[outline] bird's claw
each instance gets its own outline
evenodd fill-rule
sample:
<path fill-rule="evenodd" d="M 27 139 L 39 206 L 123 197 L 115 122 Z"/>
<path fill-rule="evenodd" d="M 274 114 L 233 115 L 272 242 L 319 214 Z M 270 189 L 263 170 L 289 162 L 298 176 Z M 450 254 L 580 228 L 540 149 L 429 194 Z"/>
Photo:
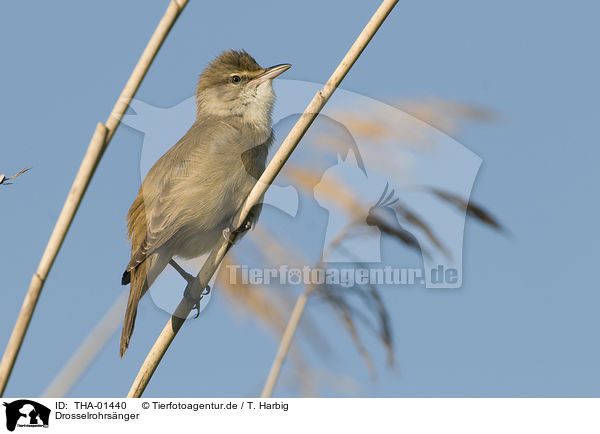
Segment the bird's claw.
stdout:
<path fill-rule="evenodd" d="M 231 234 L 232 232 L 230 228 L 224 228 L 222 232 L 223 237 L 228 243 L 233 244 L 233 239 L 231 238 Z"/>
<path fill-rule="evenodd" d="M 211 293 L 211 287 L 208 285 L 207 285 L 199 299 L 194 306 L 193 309 L 196 309 L 196 314 L 194 318 L 194 319 L 198 318 L 198 317 L 200 313 L 200 300 L 205 296 Z"/>
<path fill-rule="evenodd" d="M 237 229 L 238 232 L 241 233 L 245 232 L 251 229 L 252 229 L 253 223 L 251 217 L 248 217 L 240 228 Z"/>

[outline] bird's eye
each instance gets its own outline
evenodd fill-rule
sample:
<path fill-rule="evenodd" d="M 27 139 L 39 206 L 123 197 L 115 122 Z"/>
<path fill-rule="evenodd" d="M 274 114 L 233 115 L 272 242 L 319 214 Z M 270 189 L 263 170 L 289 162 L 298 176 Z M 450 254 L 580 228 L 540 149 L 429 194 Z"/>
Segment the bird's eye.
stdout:
<path fill-rule="evenodd" d="M 241 82 L 241 77 L 238 75 L 232 75 L 231 78 L 231 82 L 235 84 L 237 84 Z"/>

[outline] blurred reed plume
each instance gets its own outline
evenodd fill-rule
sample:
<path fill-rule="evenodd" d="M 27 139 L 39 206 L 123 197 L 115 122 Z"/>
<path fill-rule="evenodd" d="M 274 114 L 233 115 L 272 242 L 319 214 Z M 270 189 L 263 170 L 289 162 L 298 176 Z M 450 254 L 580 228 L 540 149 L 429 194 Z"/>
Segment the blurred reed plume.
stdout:
<path fill-rule="evenodd" d="M 407 248 L 418 251 L 425 257 L 432 256 L 426 247 L 421 245 L 407 228 L 415 227 L 422 231 L 435 250 L 450 259 L 451 253 L 428 221 L 428 216 L 420 214 L 402 200 L 401 192 L 397 192 L 386 184 L 376 203 L 370 206 L 353 186 L 335 177 L 327 177 L 309 164 L 302 164 L 292 161 L 283 169 L 282 176 L 288 179 L 308 196 L 312 195 L 318 183 L 320 196 L 325 196 L 347 214 L 348 222 L 337 237 L 324 246 L 324 256 L 334 249 L 343 255 L 357 268 L 369 268 L 354 253 L 343 246 L 343 241 L 358 236 L 370 227 L 378 229 L 383 236 L 395 240 Z M 361 114 L 351 111 L 337 110 L 335 117 L 355 135 L 360 135 L 371 149 L 379 149 L 385 141 L 394 141 L 411 150 L 427 154 L 433 151 L 437 145 L 426 132 L 432 125 L 456 135 L 468 121 L 481 122 L 495 120 L 495 116 L 490 110 L 436 99 L 431 100 L 403 102 L 399 103 L 422 122 L 411 124 L 409 128 L 391 116 L 389 112 L 364 110 Z M 338 285 L 305 286 L 303 295 L 322 300 L 334 309 L 341 323 L 345 327 L 371 374 L 376 375 L 372 358 L 361 337 L 360 325 L 372 332 L 386 350 L 389 366 L 394 364 L 394 348 L 390 316 L 380 289 L 374 284 L 356 284 L 349 288 L 342 288 Z M 433 187 L 415 185 L 413 189 L 420 189 L 432 194 L 437 198 L 496 230 L 502 229 L 497 219 L 479 205 L 472 203 L 469 198 Z M 270 396 L 285 356 L 285 349 L 290 347 L 299 320 L 293 319 L 292 330 L 286 330 L 262 396 Z M 320 154 L 342 154 L 348 151 L 348 145 L 338 136 L 325 134 L 318 131 L 313 133 Z M 380 154 L 376 166 L 384 171 L 399 170 L 389 160 L 387 154 Z M 292 316 L 300 316 L 305 311 L 306 301 L 299 298 L 298 313 L 294 312 Z M 314 266 L 327 269 L 327 265 L 321 261 Z M 324 157 L 311 155 L 311 162 Z M 269 243 L 256 243 L 259 247 L 273 244 Z"/>
<path fill-rule="evenodd" d="M 441 199 L 451 204 L 457 208 L 465 212 L 479 221 L 497 230 L 501 230 L 503 229 L 497 219 L 493 216 L 481 206 L 470 202 L 469 201 L 454 194 L 433 188 L 429 188 L 429 191 Z"/>

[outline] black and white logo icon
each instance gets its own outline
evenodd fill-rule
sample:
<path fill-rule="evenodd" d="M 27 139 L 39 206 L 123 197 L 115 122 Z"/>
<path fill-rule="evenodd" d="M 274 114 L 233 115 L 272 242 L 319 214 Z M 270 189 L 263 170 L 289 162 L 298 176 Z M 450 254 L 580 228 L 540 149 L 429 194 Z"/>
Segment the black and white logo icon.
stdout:
<path fill-rule="evenodd" d="M 23 400 L 17 400 L 10 403 L 4 403 L 6 415 L 6 428 L 10 431 L 14 431 L 16 427 L 22 428 L 23 427 L 29 428 L 34 427 L 48 427 L 51 410 L 43 405 L 31 400 L 21 399 Z"/>

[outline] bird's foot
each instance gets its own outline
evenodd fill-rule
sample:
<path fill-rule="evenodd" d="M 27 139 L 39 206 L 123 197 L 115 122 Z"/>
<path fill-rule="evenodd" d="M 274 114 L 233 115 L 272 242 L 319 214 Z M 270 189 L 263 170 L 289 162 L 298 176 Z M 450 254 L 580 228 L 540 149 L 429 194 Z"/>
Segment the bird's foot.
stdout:
<path fill-rule="evenodd" d="M 198 318 L 200 311 L 200 302 L 204 296 L 208 295 L 211 291 L 211 287 L 208 285 L 204 288 L 199 298 L 194 297 L 191 293 L 195 281 L 189 282 L 184 291 L 184 297 L 194 303 L 192 310 L 196 310 L 196 314 L 194 317 L 194 319 Z"/>
<path fill-rule="evenodd" d="M 222 233 L 225 240 L 231 244 L 235 243 L 234 242 L 236 237 L 246 232 L 252 228 L 253 224 L 252 218 L 248 217 L 244 223 L 237 229 L 225 228 Z"/>
<path fill-rule="evenodd" d="M 238 233 L 242 233 L 246 232 L 251 229 L 252 229 L 253 225 L 253 217 L 249 215 L 243 224 L 237 230 Z"/>
<path fill-rule="evenodd" d="M 198 318 L 200 311 L 200 300 L 205 296 L 209 294 L 211 290 L 210 286 L 208 284 L 203 290 L 199 298 L 192 296 L 192 289 L 197 281 L 196 277 L 185 271 L 175 260 L 171 259 L 168 263 L 187 281 L 187 285 L 184 291 L 184 297 L 194 303 L 193 309 L 197 310 L 195 318 Z"/>

